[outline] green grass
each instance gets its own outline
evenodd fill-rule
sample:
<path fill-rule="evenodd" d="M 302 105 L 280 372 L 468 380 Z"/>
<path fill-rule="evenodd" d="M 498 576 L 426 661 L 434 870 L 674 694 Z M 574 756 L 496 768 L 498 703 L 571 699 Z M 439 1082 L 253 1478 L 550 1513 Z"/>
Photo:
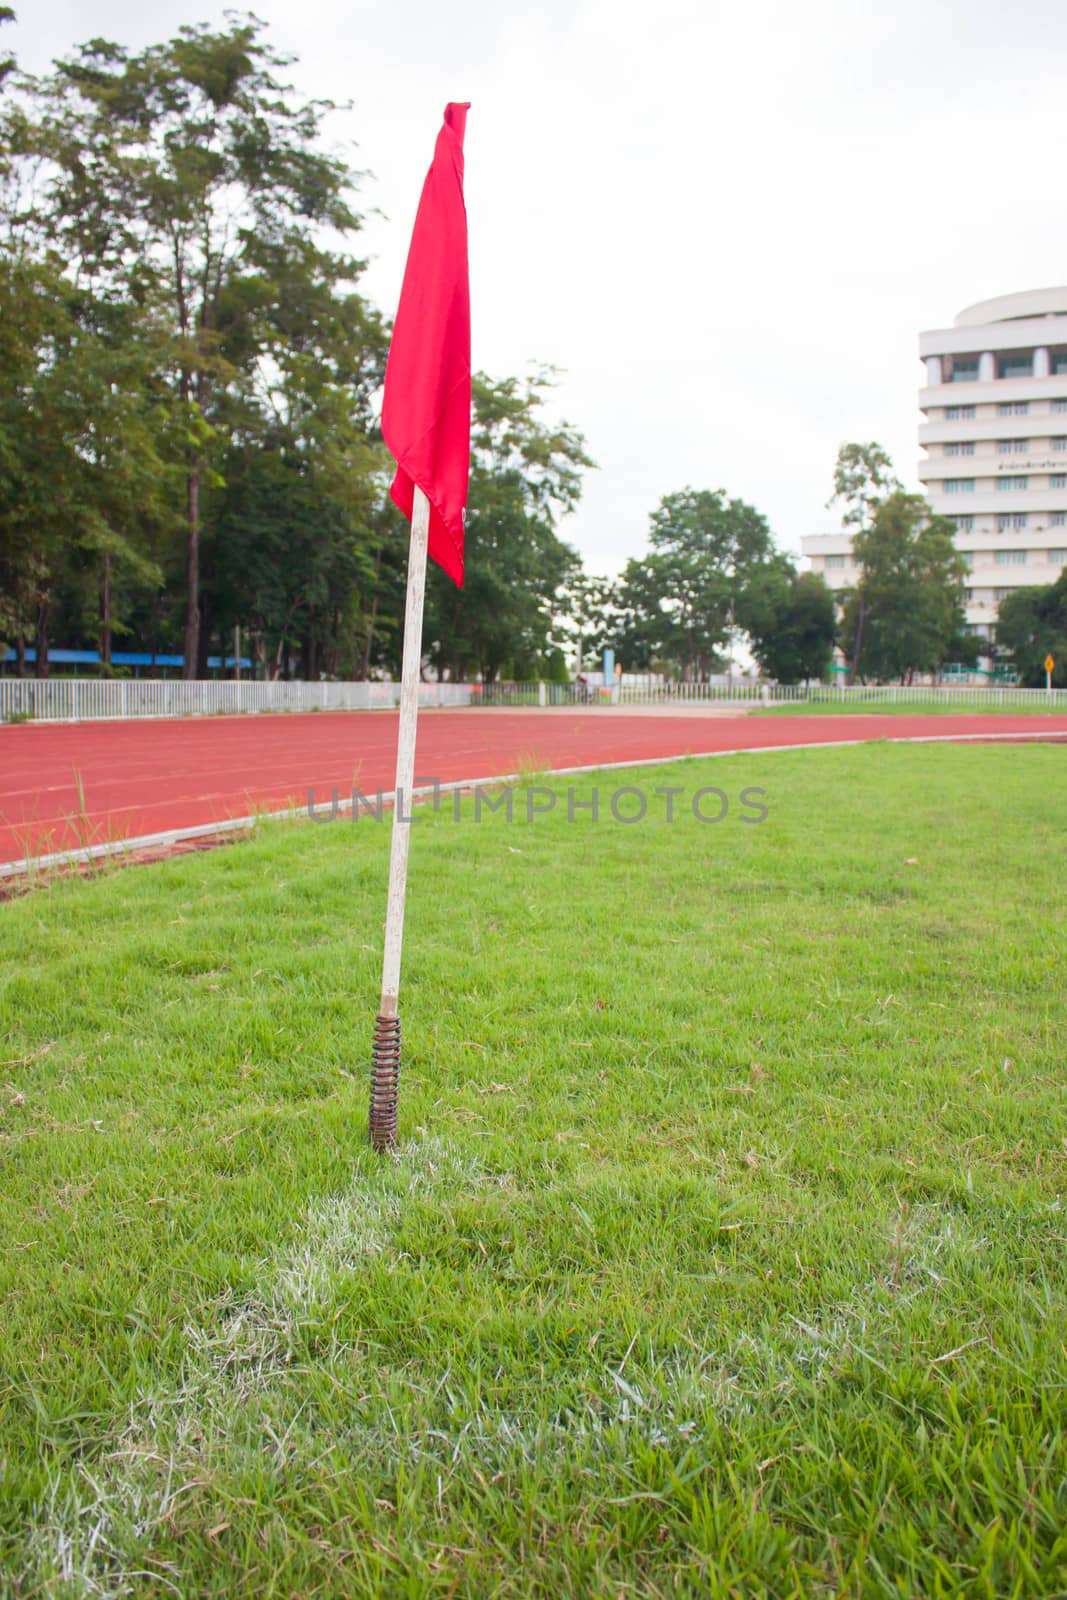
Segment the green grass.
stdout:
<path fill-rule="evenodd" d="M 760 716 L 859 715 L 977 715 L 1000 714 L 1009 715 L 1064 716 L 1067 709 L 1062 703 L 1043 704 L 1035 700 L 1016 705 L 997 703 L 962 703 L 957 705 L 945 702 L 905 704 L 895 704 L 880 702 L 847 702 L 804 701 L 754 707 L 750 714 Z"/>
<path fill-rule="evenodd" d="M 365 1144 L 368 1044 L 376 1006 L 388 839 L 375 822 L 267 826 L 235 848 L 53 885 L 0 909 L 5 978 L 0 1019 L 0 1593 L 11 1597 L 152 1596 L 1056 1596 L 1067 1592 L 1065 938 L 1064 755 L 1057 748 L 877 746 L 706 761 L 635 773 L 634 783 L 685 785 L 678 821 L 602 821 L 420 818 L 412 848 L 403 1004 L 406 1060 L 398 1157 L 375 1158 Z M 700 825 L 684 803 L 702 783 L 721 786 L 732 808 L 720 826 Z M 746 785 L 766 789 L 767 822 L 743 824 L 736 801 Z"/>

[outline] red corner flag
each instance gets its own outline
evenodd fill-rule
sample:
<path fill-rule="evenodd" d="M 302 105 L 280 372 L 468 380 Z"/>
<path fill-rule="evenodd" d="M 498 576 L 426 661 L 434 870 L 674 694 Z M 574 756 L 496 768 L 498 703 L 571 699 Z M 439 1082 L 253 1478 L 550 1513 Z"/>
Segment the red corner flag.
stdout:
<path fill-rule="evenodd" d="M 468 489 L 471 403 L 470 316 L 466 216 L 463 195 L 463 140 L 468 104 L 448 104 L 417 212 L 386 369 L 382 421 L 383 435 L 398 464 L 391 490 L 393 502 L 411 520 L 415 485 L 425 493 L 430 504 L 428 555 L 461 587 L 463 580 L 464 511 Z"/>

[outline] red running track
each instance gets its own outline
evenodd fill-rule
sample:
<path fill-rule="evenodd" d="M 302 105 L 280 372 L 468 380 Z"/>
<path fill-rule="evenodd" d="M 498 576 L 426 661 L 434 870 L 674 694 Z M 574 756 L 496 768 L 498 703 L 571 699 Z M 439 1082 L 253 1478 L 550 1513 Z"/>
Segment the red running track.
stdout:
<path fill-rule="evenodd" d="M 263 813 L 306 805 L 309 788 L 317 801 L 329 802 L 333 787 L 345 798 L 355 785 L 368 794 L 393 787 L 397 717 L 387 712 L 348 713 L 0 727 L 0 863 Z M 997 715 L 753 717 L 592 711 L 475 711 L 428 710 L 420 714 L 416 779 L 422 782 L 488 778 L 528 768 L 554 769 L 759 747 L 941 736 L 1033 735 L 1067 737 L 1067 716 Z"/>

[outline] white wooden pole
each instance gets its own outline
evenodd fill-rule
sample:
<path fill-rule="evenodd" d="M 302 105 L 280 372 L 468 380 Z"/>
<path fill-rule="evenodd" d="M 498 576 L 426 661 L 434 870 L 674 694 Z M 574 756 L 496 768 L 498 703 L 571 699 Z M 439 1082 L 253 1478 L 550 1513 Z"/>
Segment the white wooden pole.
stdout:
<path fill-rule="evenodd" d="M 406 883 L 409 852 L 426 570 L 430 507 L 425 494 L 415 486 L 410 542 L 405 613 L 398 740 L 380 1008 L 376 1025 L 370 1113 L 370 1138 L 380 1149 L 395 1143 L 400 1059 L 400 1036 L 398 1010 Z"/>
<path fill-rule="evenodd" d="M 388 894 L 382 978 L 381 1009 L 385 1015 L 396 1015 L 399 989 L 414 770 L 429 518 L 429 503 L 423 491 L 415 487 L 406 596 L 399 725 Z"/>

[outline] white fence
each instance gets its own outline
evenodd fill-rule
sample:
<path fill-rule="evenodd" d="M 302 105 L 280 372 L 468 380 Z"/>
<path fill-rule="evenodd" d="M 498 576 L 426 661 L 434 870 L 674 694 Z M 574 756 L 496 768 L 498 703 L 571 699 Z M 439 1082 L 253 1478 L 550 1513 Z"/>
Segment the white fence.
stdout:
<path fill-rule="evenodd" d="M 885 706 L 906 706 L 920 709 L 925 706 L 951 707 L 963 710 L 980 710 L 992 707 L 1067 709 L 1067 689 L 1031 689 L 1005 685 L 854 685 L 832 684 L 770 685 L 753 682 L 739 682 L 732 685 L 710 684 L 678 684 L 650 690 L 624 685 L 616 693 L 620 704 L 711 704 L 716 702 L 755 705 L 772 704 L 870 706 L 873 711 Z"/>
<path fill-rule="evenodd" d="M 299 682 L 43 679 L 0 678 L 0 720 L 58 721 L 109 720 L 279 712 L 335 711 L 395 708 L 399 701 L 398 682 Z M 882 707 L 886 706 L 949 707 L 967 710 L 1002 708 L 1067 710 L 1067 691 L 977 686 L 776 686 L 749 682 L 666 685 L 631 681 L 610 690 L 576 685 L 423 683 L 420 687 L 420 707 L 488 706 L 503 707 L 590 705 L 670 706 L 798 704 Z"/>
<path fill-rule="evenodd" d="M 1015 686 L 957 685 L 858 685 L 820 684 L 785 686 L 744 680 L 678 684 L 624 680 L 621 686 L 611 687 L 544 684 L 493 684 L 472 686 L 472 702 L 493 706 L 550 705 L 692 706 L 731 705 L 755 707 L 774 704 L 870 706 L 872 711 L 884 706 L 945 707 L 973 710 L 1000 708 L 1067 710 L 1067 689 L 1026 689 Z"/>
<path fill-rule="evenodd" d="M 111 720 L 279 712 L 336 711 L 396 707 L 399 703 L 399 682 L 260 682 L 249 680 L 184 681 L 176 680 L 101 680 L 50 678 L 45 680 L 0 678 L 0 720 Z M 471 691 L 468 685 L 427 683 L 420 687 L 420 706 L 459 706 L 471 704 Z"/>

